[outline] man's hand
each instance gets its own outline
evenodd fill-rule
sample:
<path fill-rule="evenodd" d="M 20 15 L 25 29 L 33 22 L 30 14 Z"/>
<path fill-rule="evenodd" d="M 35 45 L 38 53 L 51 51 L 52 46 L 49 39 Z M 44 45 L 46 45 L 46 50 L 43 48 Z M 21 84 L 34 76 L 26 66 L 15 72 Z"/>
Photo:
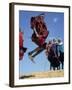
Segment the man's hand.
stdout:
<path fill-rule="evenodd" d="M 36 36 L 39 38 L 40 38 L 44 37 L 41 35 Z"/>

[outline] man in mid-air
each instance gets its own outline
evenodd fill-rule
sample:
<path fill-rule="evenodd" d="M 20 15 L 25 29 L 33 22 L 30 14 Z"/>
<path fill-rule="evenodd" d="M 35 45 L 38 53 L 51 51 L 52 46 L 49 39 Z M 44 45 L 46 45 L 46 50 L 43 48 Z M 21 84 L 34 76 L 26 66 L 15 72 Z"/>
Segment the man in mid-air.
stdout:
<path fill-rule="evenodd" d="M 47 37 L 49 33 L 49 31 L 47 29 L 46 25 L 44 21 L 44 15 L 38 15 L 40 16 L 32 17 L 31 18 L 31 23 L 30 21 L 31 27 L 31 28 L 33 31 L 32 38 L 31 36 L 32 42 L 33 42 L 37 45 L 39 46 L 32 51 L 28 53 L 29 56 L 32 61 L 35 62 L 33 60 L 35 56 L 36 56 L 43 51 L 46 47 L 46 42 L 45 42 Z"/>

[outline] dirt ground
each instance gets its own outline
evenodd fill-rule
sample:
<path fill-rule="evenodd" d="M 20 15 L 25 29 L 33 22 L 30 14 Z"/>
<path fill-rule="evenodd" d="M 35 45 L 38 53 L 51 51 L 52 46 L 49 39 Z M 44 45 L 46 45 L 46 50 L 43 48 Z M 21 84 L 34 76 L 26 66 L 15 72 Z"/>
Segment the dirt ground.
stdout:
<path fill-rule="evenodd" d="M 64 75 L 64 71 L 62 70 L 56 70 L 54 71 L 50 71 L 46 72 L 48 71 L 44 72 L 37 72 L 33 73 L 20 76 L 20 79 L 24 79 L 31 78 L 29 79 L 34 78 L 46 78 L 59 77 L 63 77 Z"/>

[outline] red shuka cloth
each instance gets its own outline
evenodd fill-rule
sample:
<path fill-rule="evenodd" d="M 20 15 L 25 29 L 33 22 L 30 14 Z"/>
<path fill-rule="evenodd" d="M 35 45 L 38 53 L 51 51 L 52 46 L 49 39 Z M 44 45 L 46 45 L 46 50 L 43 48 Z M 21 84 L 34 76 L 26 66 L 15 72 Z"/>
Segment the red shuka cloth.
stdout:
<path fill-rule="evenodd" d="M 24 51 L 21 49 L 23 46 L 23 40 L 24 42 L 23 37 L 23 32 L 19 32 L 19 60 L 23 60 L 22 59 L 24 55 Z"/>

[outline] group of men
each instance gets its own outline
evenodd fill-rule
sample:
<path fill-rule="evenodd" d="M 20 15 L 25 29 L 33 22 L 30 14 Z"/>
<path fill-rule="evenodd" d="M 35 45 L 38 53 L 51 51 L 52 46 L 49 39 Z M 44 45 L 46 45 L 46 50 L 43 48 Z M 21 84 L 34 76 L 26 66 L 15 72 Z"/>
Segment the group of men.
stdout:
<path fill-rule="evenodd" d="M 50 41 L 49 41 L 47 45 L 46 46 L 46 55 L 48 59 L 49 62 L 50 60 L 50 70 L 53 66 L 54 71 L 56 69 L 54 68 L 60 69 L 60 62 L 62 65 L 62 70 L 64 66 L 63 67 L 64 59 L 64 45 L 61 39 L 56 39 L 58 40 L 54 39 Z"/>

